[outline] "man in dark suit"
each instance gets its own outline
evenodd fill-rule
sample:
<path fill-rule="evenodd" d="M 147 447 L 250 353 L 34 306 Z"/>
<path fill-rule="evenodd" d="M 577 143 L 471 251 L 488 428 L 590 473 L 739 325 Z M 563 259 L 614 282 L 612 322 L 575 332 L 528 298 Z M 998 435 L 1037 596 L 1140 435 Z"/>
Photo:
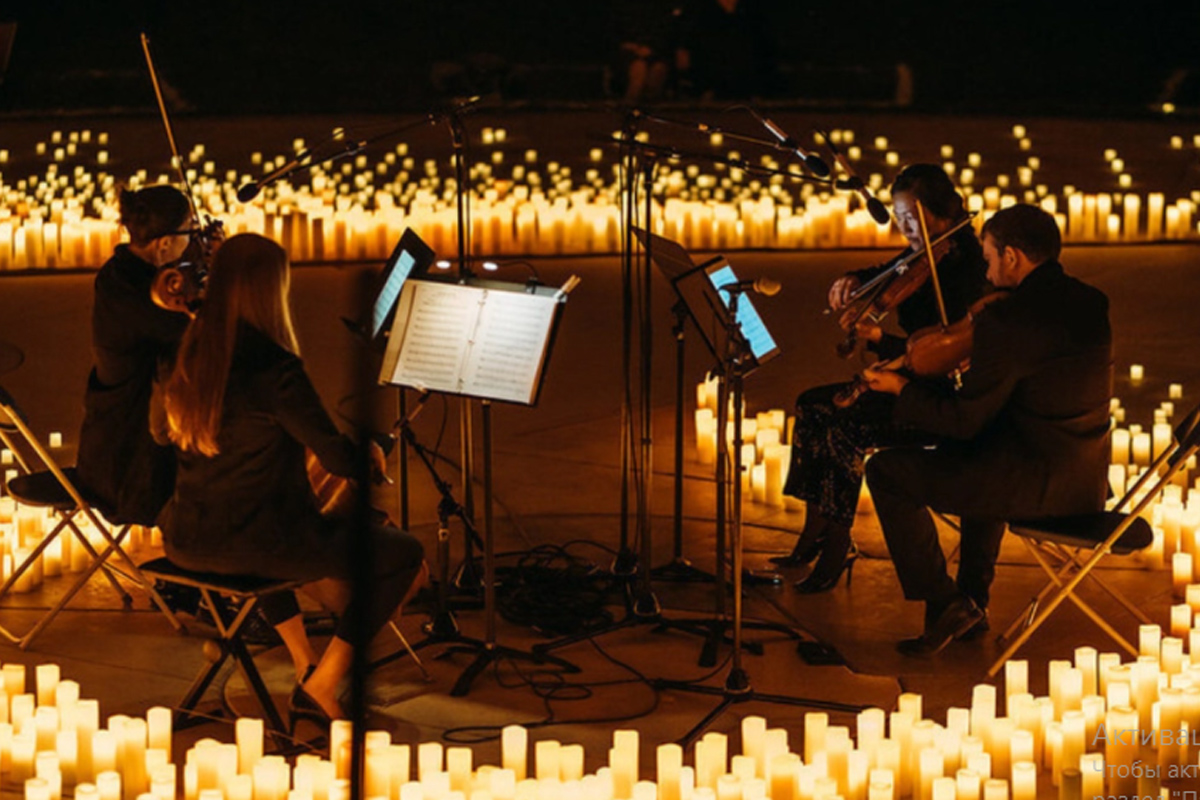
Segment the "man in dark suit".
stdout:
<path fill-rule="evenodd" d="M 878 454 L 867 465 L 866 476 L 905 597 L 926 603 L 924 634 L 898 644 L 902 654 L 921 656 L 938 652 L 954 639 L 986 628 L 988 592 L 1006 520 L 1081 514 L 1102 510 L 1105 501 L 1112 364 L 1108 301 L 1102 292 L 1064 274 L 1058 262 L 1062 239 L 1053 217 L 1034 206 L 1020 205 L 997 212 L 983 228 L 983 251 L 992 285 L 1010 291 L 1008 298 L 992 303 L 976 319 L 971 364 L 958 393 L 892 372 L 869 369 L 866 375 L 872 389 L 896 394 L 895 421 L 943 437 L 937 449 L 894 449 Z M 961 558 L 956 582 L 950 580 L 929 508 L 962 518 Z"/>

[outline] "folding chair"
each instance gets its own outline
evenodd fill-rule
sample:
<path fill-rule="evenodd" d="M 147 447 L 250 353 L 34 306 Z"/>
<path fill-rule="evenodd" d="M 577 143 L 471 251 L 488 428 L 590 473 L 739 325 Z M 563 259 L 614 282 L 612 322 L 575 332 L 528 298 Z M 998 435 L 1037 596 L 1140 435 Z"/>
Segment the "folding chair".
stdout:
<path fill-rule="evenodd" d="M 98 569 L 102 572 L 121 598 L 124 608 L 132 607 L 132 598 L 116 578 L 121 576 L 144 589 L 177 630 L 181 627 L 174 614 L 121 546 L 131 527 L 127 525 L 117 527 L 107 522 L 98 506 L 89 501 L 74 469 L 60 467 L 34 434 L 10 394 L 0 386 L 0 441 L 12 452 L 17 463 L 25 473 L 7 482 L 8 493 L 19 503 L 34 507 L 52 509 L 60 520 L 21 564 L 14 564 L 14 571 L 0 587 L 0 599 L 9 593 L 24 574 L 34 566 L 41 555 L 64 531 L 68 531 L 88 554 L 89 564 L 53 607 L 43 615 L 32 629 L 20 636 L 0 624 L 0 634 L 25 650 L 55 618 Z M 93 546 L 79 525 L 82 518 L 89 520 L 104 541 L 102 551 Z M 24 441 L 45 469 L 36 471 L 17 445 L 17 437 Z M 109 562 L 114 557 L 121 563 L 120 569 Z"/>
<path fill-rule="evenodd" d="M 1011 657 L 1064 601 L 1069 599 L 1131 655 L 1138 655 L 1138 649 L 1119 634 L 1107 620 L 1074 592 L 1085 578 L 1090 579 L 1126 608 L 1142 623 L 1151 622 L 1137 606 L 1094 574 L 1095 566 L 1110 553 L 1121 555 L 1144 549 L 1153 541 L 1153 530 L 1141 515 L 1193 454 L 1200 450 L 1200 406 L 1196 406 L 1176 427 L 1171 446 L 1165 449 L 1116 506 L 1116 510 L 1078 516 L 1009 522 L 1009 530 L 1021 538 L 1051 581 L 1032 599 L 1026 609 L 1008 628 L 999 640 L 1006 641 L 1018 627 L 1022 629 L 988 670 L 988 677 L 994 677 Z M 1132 503 L 1133 507 L 1124 512 L 1120 511 Z"/>
<path fill-rule="evenodd" d="M 219 654 L 209 659 L 210 663 L 203 667 L 177 706 L 175 728 L 183 728 L 207 719 L 195 714 L 196 707 L 227 660 L 232 657 L 263 712 L 268 727 L 275 734 L 286 735 L 288 731 L 244 641 L 245 627 L 262 596 L 281 591 L 289 591 L 301 586 L 302 582 L 196 572 L 179 567 L 163 556 L 143 564 L 140 569 L 146 576 L 164 583 L 194 588 L 200 592 L 201 605 L 211 616 L 218 633 Z"/>

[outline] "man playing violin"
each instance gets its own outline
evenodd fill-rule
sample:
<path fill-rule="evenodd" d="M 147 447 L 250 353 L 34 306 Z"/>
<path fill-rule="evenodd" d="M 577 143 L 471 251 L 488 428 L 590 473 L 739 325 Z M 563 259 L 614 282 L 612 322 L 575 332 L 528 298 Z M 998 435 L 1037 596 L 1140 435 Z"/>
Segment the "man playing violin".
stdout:
<path fill-rule="evenodd" d="M 151 525 L 173 489 L 175 460 L 172 449 L 155 444 L 149 431 L 149 411 L 152 388 L 161 361 L 172 358 L 189 321 L 188 315 L 162 309 L 151 297 L 156 270 L 181 258 L 189 243 L 195 222 L 187 196 L 169 185 L 156 185 L 137 191 L 123 190 L 120 195 L 121 222 L 131 240 L 117 247 L 113 255 L 95 277 L 92 323 L 92 342 L 95 364 L 88 379 L 77 464 L 80 480 L 90 494 L 115 521 Z"/>
<path fill-rule="evenodd" d="M 874 391 L 895 398 L 893 422 L 934 434 L 941 440 L 936 449 L 899 448 L 880 453 L 867 464 L 866 477 L 905 597 L 926 602 L 923 635 L 898 643 L 904 655 L 929 656 L 986 620 L 988 594 L 1006 520 L 1073 515 L 1101 511 L 1105 503 L 1112 360 L 1108 300 L 1102 292 L 1066 275 L 1058 262 L 1062 239 L 1054 218 L 1035 206 L 1019 205 L 997 212 L 983 228 L 983 249 L 992 285 L 1011 290 L 1006 298 L 988 306 L 976 317 L 971 362 L 958 393 L 941 385 L 886 370 L 870 369 L 864 375 Z M 961 553 L 956 585 L 949 577 L 930 509 L 961 516 Z"/>
<path fill-rule="evenodd" d="M 843 571 L 853 566 L 855 555 L 850 534 L 861 487 L 866 449 L 912 441 L 912 432 L 892 424 L 893 397 L 869 392 L 850 408 L 837 408 L 833 398 L 846 387 L 845 383 L 808 389 L 797 400 L 791 464 L 784 492 L 807 502 L 805 527 L 791 554 L 771 559 L 782 566 L 799 566 L 820 557 L 809 576 L 796 587 L 807 594 L 832 589 Z M 924 250 L 917 205 L 922 206 L 929 235 L 934 240 L 967 218 L 961 197 L 943 169 L 933 164 L 913 164 L 902 171 L 892 183 L 895 223 L 911 245 L 896 260 Z M 975 233 L 968 224 L 947 238 L 948 247 L 938 260 L 937 271 L 949 321 L 963 317 L 971 304 L 984 294 L 986 269 Z M 856 289 L 886 271 L 887 264 L 847 274 L 832 285 L 828 298 L 832 309 L 843 313 L 843 324 L 852 327 L 859 340 L 881 358 L 890 359 L 905 353 L 906 338 L 883 331 L 878 320 L 863 314 L 855 323 L 847 313 Z M 927 280 L 895 307 L 897 320 L 905 335 L 942 321 L 933 282 Z"/>

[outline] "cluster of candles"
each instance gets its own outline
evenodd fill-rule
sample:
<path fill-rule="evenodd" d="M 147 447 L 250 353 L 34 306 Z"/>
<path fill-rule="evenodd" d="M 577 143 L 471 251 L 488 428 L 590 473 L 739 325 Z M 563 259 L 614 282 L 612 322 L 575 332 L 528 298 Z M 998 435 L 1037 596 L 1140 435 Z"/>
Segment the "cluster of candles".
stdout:
<path fill-rule="evenodd" d="M 769 728 L 765 718 L 750 715 L 741 719 L 740 753 L 731 752 L 729 736 L 712 731 L 696 742 L 690 767 L 679 744 L 656 746 L 653 781 L 648 780 L 637 730 L 615 730 L 605 766 L 588 775 L 583 746 L 546 740 L 530 743 L 527 730 L 515 724 L 502 729 L 500 765 L 475 764 L 472 749 L 436 743 L 396 744 L 385 730 L 365 732 L 364 797 L 374 800 L 540 800 L 899 800 L 1037 800 L 1039 784 L 1054 786 L 1063 800 L 1080 800 L 1105 795 L 1159 797 L 1173 768 L 1197 763 L 1198 749 L 1190 734 L 1200 726 L 1200 668 L 1183 655 L 1182 642 L 1147 624 L 1140 629 L 1140 657 L 1124 664 L 1119 654 L 1078 647 L 1072 659 L 1049 662 L 1047 696 L 1030 694 L 1027 661 L 1007 662 L 1003 687 L 983 683 L 973 688 L 970 707 L 949 707 L 944 724 L 925 718 L 920 694 L 902 693 L 893 712 L 871 707 L 857 714 L 854 727 L 831 724 L 827 713 L 805 713 L 801 745 L 787 728 Z M 66 791 L 85 800 L 344 800 L 349 796 L 351 724 L 340 720 L 331 725 L 329 759 L 313 754 L 299 755 L 291 765 L 281 756 L 265 754 L 264 723 L 255 717 L 236 720 L 234 744 L 203 738 L 186 752 L 181 770 L 172 761 L 172 713 L 165 707 L 150 708 L 144 718 L 110 715 L 101 729 L 99 701 L 81 698 L 79 683 L 62 679 L 55 663 L 35 666 L 35 688 L 27 690 L 25 665 L 5 664 L 0 692 L 0 781 L 32 800 L 60 800 Z"/>
<path fill-rule="evenodd" d="M 90 553 L 67 526 L 59 527 L 61 518 L 50 508 L 22 505 L 0 488 L 0 591 L 13 594 L 28 593 L 40 589 L 45 578 L 84 571 L 91 563 Z M 85 514 L 78 514 L 72 520 L 94 549 L 101 552 L 108 543 Z M 133 525 L 123 546 L 136 549 L 146 543 L 155 544 L 161 541 L 158 530 Z M 19 474 L 12 451 L 0 448 L 0 463 L 3 467 L 5 484 Z M 56 432 L 51 434 L 49 439 L 51 450 L 62 448 L 62 435 Z M 43 541 L 52 534 L 53 539 L 42 548 Z"/>
<path fill-rule="evenodd" d="M 249 205 L 236 201 L 236 189 L 256 176 L 218 168 L 199 144 L 182 158 L 199 207 L 223 221 L 228 233 L 257 232 L 283 243 L 296 263 L 384 259 L 405 227 L 412 227 L 438 252 L 449 255 L 457 251 L 456 178 L 441 175 L 446 165 L 432 159 L 416 160 L 402 142 L 373 160 L 360 153 L 352 162 L 318 164 L 304 174 L 304 182 L 279 181 Z M 897 247 L 904 241 L 890 226 L 874 223 L 856 195 L 793 180 L 788 174 L 758 175 L 754 166 L 796 174 L 801 168 L 766 155 L 751 163 L 726 147 L 722 133 L 713 133 L 709 142 L 712 154 L 733 160 L 731 164 L 664 163 L 653 180 L 652 228 L 691 249 Z M 609 253 L 620 250 L 621 169 L 614 149 L 591 148 L 582 177 L 557 161 L 544 162 L 537 150 L 511 151 L 504 128 L 483 128 L 479 144 L 491 149 L 487 158 L 469 165 L 471 239 L 475 255 Z M 56 132 L 35 147 L 38 158 L 51 160 L 43 173 L 12 180 L 4 174 L 10 153 L 0 149 L 0 269 L 98 267 L 122 238 L 116 205 L 117 181 L 135 188 L 153 182 L 145 169 L 120 178 L 108 172 L 108 134 L 83 131 Z M 1102 154 L 1119 187 L 1115 192 L 1086 193 L 1066 184 L 1056 193 L 1036 179 L 1043 166 L 1024 125 L 1011 129 L 1023 162 L 1011 174 L 997 174 L 993 185 L 977 186 L 977 173 L 984 163 L 979 152 L 959 153 L 948 143 L 939 150 L 946 170 L 956 179 L 979 226 L 997 209 L 1019 202 L 1037 203 L 1056 216 L 1068 242 L 1184 240 L 1197 236 L 1200 189 L 1171 201 L 1161 192 L 1135 193 L 1125 160 L 1112 148 Z M 853 130 L 835 130 L 829 136 L 855 163 L 865 156 Z M 877 136 L 872 156 L 894 171 L 903 163 L 885 136 Z M 253 153 L 251 167 L 265 175 L 287 163 L 289 156 L 269 158 Z M 866 184 L 885 202 L 889 200 L 882 172 L 868 174 Z M 1169 146 L 1182 151 L 1183 137 L 1173 136 Z M 294 141 L 295 153 L 305 149 L 304 140 Z M 173 177 L 161 175 L 152 180 L 170 182 Z"/>
<path fill-rule="evenodd" d="M 747 418 L 743 408 L 742 430 L 741 477 L 744 500 L 791 511 L 801 510 L 804 503 L 782 493 L 790 462 L 790 439 L 795 417 L 788 417 L 782 409 L 773 409 Z M 714 377 L 696 385 L 695 431 L 698 460 L 703 465 L 715 465 L 717 456 L 716 416 L 718 399 L 718 380 Z M 734 440 L 734 420 L 726 418 L 726 443 L 731 448 Z"/>

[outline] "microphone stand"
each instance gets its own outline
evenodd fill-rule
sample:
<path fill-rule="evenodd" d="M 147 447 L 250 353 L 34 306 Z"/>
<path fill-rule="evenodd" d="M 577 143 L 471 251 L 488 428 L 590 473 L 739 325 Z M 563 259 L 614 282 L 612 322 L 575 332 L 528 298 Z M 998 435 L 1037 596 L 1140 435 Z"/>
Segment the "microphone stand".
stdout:
<path fill-rule="evenodd" d="M 467 163 L 467 138 L 461 114 L 456 109 L 444 115 L 451 137 L 455 162 L 458 277 L 461 283 L 473 276 L 469 266 L 469 245 L 470 239 L 468 197 L 469 167 Z M 461 483 L 464 513 L 467 518 L 474 520 L 474 446 L 472 401 L 464 396 L 459 403 Z M 486 590 L 476 568 L 472 537 L 467 536 L 464 541 L 464 557 L 460 568 L 454 579 L 454 586 L 461 592 L 475 596 Z"/>
<path fill-rule="evenodd" d="M 693 122 L 673 119 L 639 112 L 640 116 L 648 120 L 659 124 L 711 134 L 720 134 L 724 137 L 737 141 L 777 150 L 792 156 L 796 156 L 799 160 L 812 173 L 805 156 L 801 155 L 798 147 L 790 147 L 782 141 L 749 135 L 729 130 L 702 122 Z M 832 183 L 831 180 L 813 174 L 809 176 L 817 182 Z"/>

